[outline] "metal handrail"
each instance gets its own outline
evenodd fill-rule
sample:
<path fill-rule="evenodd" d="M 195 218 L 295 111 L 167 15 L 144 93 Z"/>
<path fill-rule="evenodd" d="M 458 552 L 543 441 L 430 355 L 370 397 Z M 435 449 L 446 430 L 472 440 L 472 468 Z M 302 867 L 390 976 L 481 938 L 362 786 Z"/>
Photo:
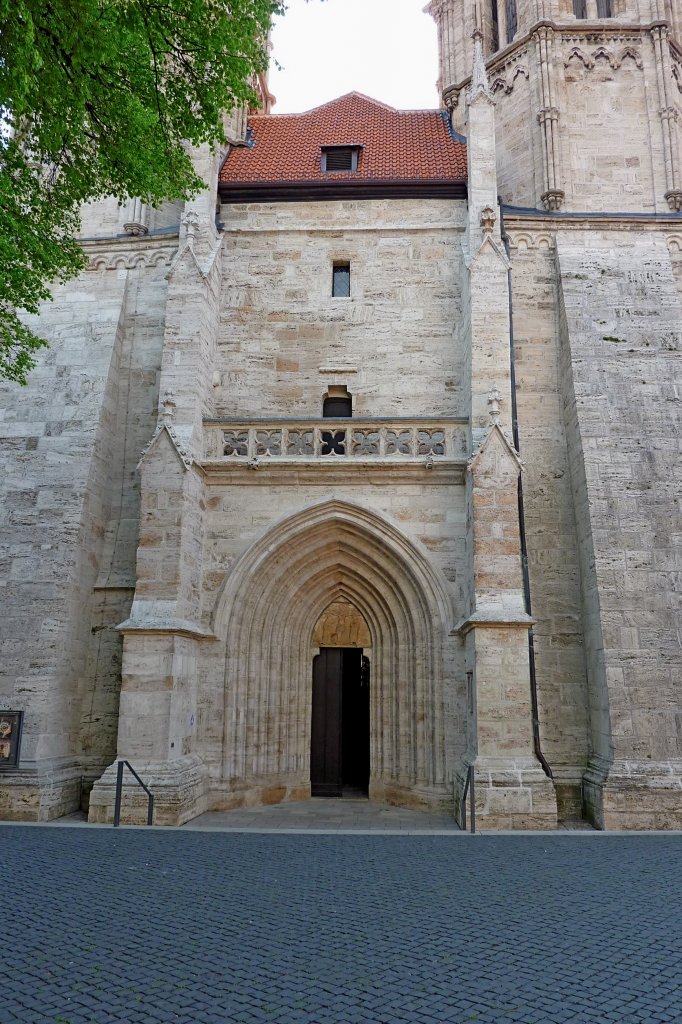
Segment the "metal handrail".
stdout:
<path fill-rule="evenodd" d="M 467 828 L 467 816 L 466 811 L 467 795 L 470 791 L 470 833 L 475 834 L 475 792 L 474 767 L 472 763 L 468 768 L 464 790 L 461 801 L 461 810 L 460 827 L 465 832 Z"/>
<path fill-rule="evenodd" d="M 113 826 L 117 828 L 120 824 L 120 820 L 123 780 L 123 775 L 124 767 L 127 767 L 138 783 L 147 794 L 148 798 L 147 819 L 147 825 L 151 826 L 153 822 L 154 797 L 148 788 L 142 781 L 139 776 L 127 760 L 122 759 L 118 761 Z"/>

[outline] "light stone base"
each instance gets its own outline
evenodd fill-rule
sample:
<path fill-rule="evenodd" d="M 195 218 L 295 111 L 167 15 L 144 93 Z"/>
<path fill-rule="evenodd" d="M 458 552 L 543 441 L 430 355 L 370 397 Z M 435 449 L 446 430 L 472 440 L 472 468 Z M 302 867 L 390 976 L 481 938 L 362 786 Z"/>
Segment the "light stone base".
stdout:
<path fill-rule="evenodd" d="M 555 758 L 552 762 L 553 781 L 556 796 L 558 817 L 559 821 L 574 820 L 581 820 L 584 816 L 583 781 L 586 765 L 563 764 Z"/>
<path fill-rule="evenodd" d="M 371 780 L 369 787 L 369 797 L 370 801 L 413 810 L 438 811 L 452 814 L 454 809 L 451 794 L 445 789 L 423 786 L 408 787 L 397 783 Z"/>
<path fill-rule="evenodd" d="M 276 805 L 280 803 L 300 801 L 310 799 L 311 789 L 309 782 L 272 779 L 268 782 L 239 789 L 231 788 L 228 784 L 212 786 L 208 799 L 208 810 L 213 811 L 226 811 L 234 809 Z"/>
<path fill-rule="evenodd" d="M 13 771 L 3 771 L 0 775 L 0 820 L 31 821 L 49 821 L 77 811 L 80 807 L 82 786 L 82 769 L 75 761 L 61 761 L 40 762 L 33 766 L 29 764 Z"/>
<path fill-rule="evenodd" d="M 235 788 L 229 784 L 212 786 L 208 798 L 208 810 L 213 811 L 223 811 L 232 809 L 274 805 L 280 803 L 307 800 L 311 798 L 311 786 L 309 781 L 289 778 L 260 780 L 258 784 L 243 788 Z M 411 787 L 380 781 L 369 781 L 369 801 L 378 804 L 383 804 L 417 810 L 438 810 L 453 813 L 452 796 L 444 789 Z"/>
<path fill-rule="evenodd" d="M 201 759 L 195 755 L 189 755 L 172 761 L 158 762 L 136 762 L 133 766 L 140 777 L 154 795 L 154 825 L 179 826 L 208 810 L 207 783 L 207 772 Z M 118 762 L 114 762 L 94 785 L 90 798 L 88 821 L 92 823 L 113 823 L 117 769 Z M 121 822 L 127 824 L 147 824 L 147 795 L 127 769 L 125 769 L 121 814 Z"/>
<path fill-rule="evenodd" d="M 558 821 L 556 794 L 552 781 L 546 776 L 536 759 L 508 761 L 494 758 L 478 758 L 475 763 L 474 779 L 475 783 L 476 828 L 483 830 L 534 829 L 556 829 Z M 461 775 L 456 785 L 456 810 L 459 819 L 461 795 L 465 780 Z"/>
<path fill-rule="evenodd" d="M 668 830 L 682 829 L 682 761 L 658 762 L 616 760 L 610 768 L 607 779 L 597 768 L 587 770 L 584 782 L 585 803 L 591 819 L 596 827 L 606 830 Z"/>

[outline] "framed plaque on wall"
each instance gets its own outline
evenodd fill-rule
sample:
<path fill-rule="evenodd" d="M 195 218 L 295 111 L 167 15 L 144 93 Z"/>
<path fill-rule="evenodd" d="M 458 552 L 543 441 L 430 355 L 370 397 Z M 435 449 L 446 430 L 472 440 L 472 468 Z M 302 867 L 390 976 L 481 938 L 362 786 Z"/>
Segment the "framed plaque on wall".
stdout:
<path fill-rule="evenodd" d="M 7 768 L 14 768 L 18 766 L 23 718 L 24 711 L 10 711 L 0 710 L 0 770 Z"/>

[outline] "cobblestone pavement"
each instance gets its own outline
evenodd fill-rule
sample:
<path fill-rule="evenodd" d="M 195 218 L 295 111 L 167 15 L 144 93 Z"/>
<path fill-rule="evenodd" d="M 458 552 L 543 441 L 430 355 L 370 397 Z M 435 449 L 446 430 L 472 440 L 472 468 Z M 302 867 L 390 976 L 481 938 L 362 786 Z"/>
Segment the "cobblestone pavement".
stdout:
<path fill-rule="evenodd" d="M 0 825 L 0 873 L 4 922 L 0 954 L 0 1021 L 4 1024 L 260 1024 L 438 1024 L 475 1021 L 479 1024 L 618 1024 L 682 1022 L 682 836 L 530 835 L 526 836 L 282 834 Z"/>

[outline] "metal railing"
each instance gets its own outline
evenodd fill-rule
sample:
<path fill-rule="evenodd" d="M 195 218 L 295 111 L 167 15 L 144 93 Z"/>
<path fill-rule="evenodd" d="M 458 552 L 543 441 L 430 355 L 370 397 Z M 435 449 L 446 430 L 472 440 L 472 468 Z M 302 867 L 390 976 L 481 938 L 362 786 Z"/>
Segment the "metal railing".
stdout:
<path fill-rule="evenodd" d="M 474 767 L 472 763 L 468 768 L 463 794 L 461 800 L 461 809 L 460 826 L 463 831 L 467 831 L 467 796 L 469 793 L 470 815 L 470 831 L 473 835 L 476 829 L 475 824 L 475 792 Z"/>
<path fill-rule="evenodd" d="M 147 825 L 152 826 L 153 820 L 154 796 L 143 782 L 127 760 L 119 760 L 117 768 L 117 777 L 115 794 L 114 817 L 113 826 L 118 827 L 120 822 L 124 767 L 127 767 L 137 782 L 147 794 L 148 798 L 147 815 Z"/>

